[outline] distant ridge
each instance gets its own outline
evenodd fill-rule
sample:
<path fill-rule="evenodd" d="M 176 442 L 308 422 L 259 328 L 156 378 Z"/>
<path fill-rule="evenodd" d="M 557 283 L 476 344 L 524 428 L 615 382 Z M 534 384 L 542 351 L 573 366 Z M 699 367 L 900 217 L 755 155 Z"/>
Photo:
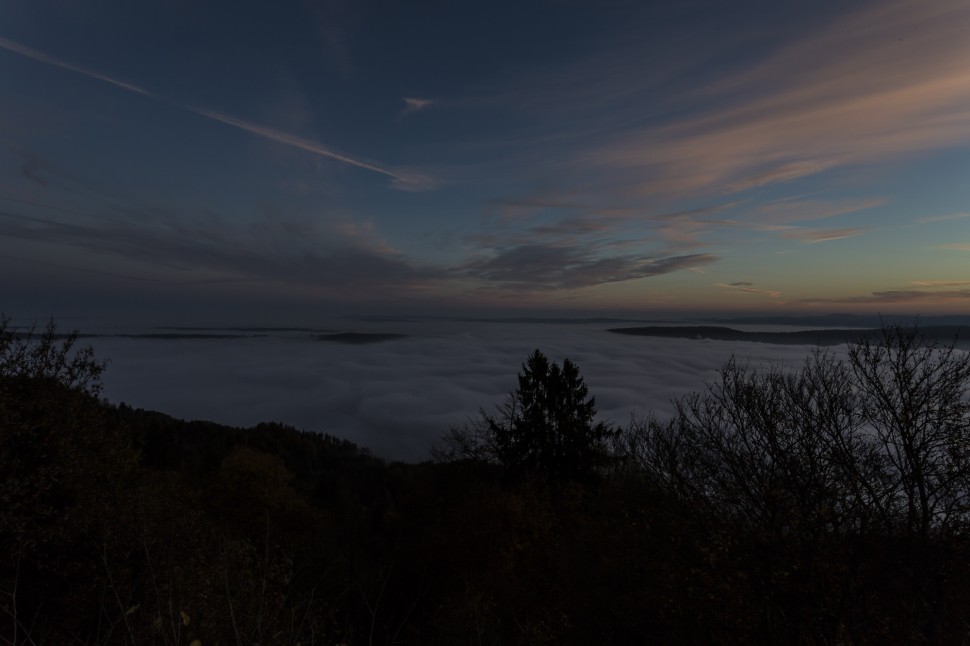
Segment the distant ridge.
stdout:
<path fill-rule="evenodd" d="M 865 315 L 843 314 L 829 314 L 825 315 L 797 316 L 780 315 L 739 317 L 711 319 L 699 319 L 698 322 L 722 324 L 751 324 L 826 327 L 877 328 L 884 324 L 901 325 L 905 326 L 919 323 L 920 328 L 943 326 L 970 326 L 970 315 L 935 315 L 927 316 L 905 315 Z"/>
<path fill-rule="evenodd" d="M 468 323 L 523 324 L 578 324 L 643 323 L 671 323 L 680 319 L 652 319 L 630 318 L 602 317 L 495 317 L 413 315 L 366 315 L 364 316 L 346 316 L 342 319 L 371 323 L 415 323 L 438 322 Z"/>
<path fill-rule="evenodd" d="M 405 338 L 409 335 L 390 333 L 363 333 L 349 332 L 347 333 L 340 333 L 316 335 L 316 340 L 350 344 L 360 344 L 377 343 Z"/>
<path fill-rule="evenodd" d="M 150 333 L 134 334 L 126 333 L 110 334 L 88 333 L 77 333 L 76 338 L 80 339 L 103 338 L 116 338 L 162 340 L 220 340 L 254 338 L 266 337 L 266 334 L 197 333 Z M 75 335 L 64 333 L 55 333 L 52 338 L 59 339 L 65 339 Z M 14 333 L 17 338 L 24 338 L 27 333 Z"/>
<path fill-rule="evenodd" d="M 659 326 L 657 327 L 613 328 L 608 332 L 638 336 L 649 336 L 671 338 L 704 339 L 724 341 L 746 341 L 779 344 L 814 345 L 830 346 L 853 342 L 866 338 L 876 338 L 882 333 L 880 328 L 860 329 L 830 329 L 783 332 L 746 332 L 727 327 L 711 326 L 687 326 L 673 327 Z M 963 347 L 970 345 L 970 326 L 960 325 L 942 325 L 924 326 L 920 325 L 920 332 L 926 341 L 947 344 L 956 341 L 958 346 Z"/>
<path fill-rule="evenodd" d="M 259 332 L 263 333 L 276 332 L 319 332 L 324 331 L 317 328 L 295 327 L 219 327 L 217 326 L 197 327 L 161 326 L 156 329 L 165 330 L 170 330 L 180 332 L 204 332 L 222 330 L 233 332 Z"/>

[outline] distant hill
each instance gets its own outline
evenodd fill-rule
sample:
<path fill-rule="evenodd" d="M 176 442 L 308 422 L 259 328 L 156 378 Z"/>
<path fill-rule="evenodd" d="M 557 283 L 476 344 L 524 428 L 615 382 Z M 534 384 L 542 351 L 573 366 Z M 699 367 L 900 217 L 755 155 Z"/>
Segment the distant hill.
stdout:
<path fill-rule="evenodd" d="M 746 332 L 727 327 L 711 326 L 680 326 L 676 327 L 658 326 L 657 327 L 611 328 L 609 332 L 638 336 L 649 336 L 671 338 L 704 339 L 727 341 L 744 341 L 781 344 L 812 345 L 830 346 L 857 341 L 863 338 L 874 338 L 881 334 L 880 328 L 860 329 L 830 329 L 783 332 Z M 970 326 L 962 325 L 943 325 L 921 326 L 920 331 L 926 341 L 947 344 L 956 341 L 958 346 L 964 347 L 970 344 Z"/>
<path fill-rule="evenodd" d="M 877 328 L 884 324 L 905 325 L 912 325 L 918 322 L 921 328 L 940 326 L 970 326 L 970 315 L 947 315 L 927 316 L 901 315 L 874 315 L 828 314 L 809 316 L 756 316 L 710 319 L 702 319 L 706 322 L 731 325 L 750 324 L 804 326 L 813 327 L 834 327 Z"/>

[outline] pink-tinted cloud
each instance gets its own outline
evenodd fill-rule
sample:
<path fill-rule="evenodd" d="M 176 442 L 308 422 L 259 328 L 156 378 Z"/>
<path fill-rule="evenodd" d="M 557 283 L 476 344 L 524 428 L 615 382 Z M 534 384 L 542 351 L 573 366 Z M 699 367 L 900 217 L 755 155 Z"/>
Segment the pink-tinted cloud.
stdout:
<path fill-rule="evenodd" d="M 970 5 L 960 0 L 943 0 L 929 4 L 907 0 L 893 0 L 873 4 L 842 16 L 823 29 L 780 50 L 756 66 L 713 83 L 685 100 L 703 111 L 697 116 L 625 132 L 580 156 L 580 164 L 587 169 L 599 168 L 623 175 L 639 194 L 675 194 L 699 191 L 736 191 L 806 176 L 848 164 L 891 161 L 922 152 L 956 146 L 970 141 L 970 41 L 965 30 L 970 21 Z"/>
<path fill-rule="evenodd" d="M 782 232 L 781 237 L 790 239 L 799 240 L 806 243 L 816 243 L 836 240 L 856 236 L 868 231 L 864 228 L 841 228 L 839 229 L 794 229 Z"/>
<path fill-rule="evenodd" d="M 432 106 L 435 102 L 431 99 L 412 97 L 403 97 L 403 101 L 405 105 L 403 112 L 406 114 L 422 111 Z"/>
<path fill-rule="evenodd" d="M 782 295 L 780 291 L 759 289 L 753 287 L 751 283 L 742 281 L 730 283 L 715 283 L 714 286 L 735 293 L 746 294 L 763 295 L 772 298 L 778 298 Z"/>
<path fill-rule="evenodd" d="M 751 215 L 752 220 L 779 225 L 818 220 L 857 212 L 873 208 L 887 203 L 884 198 L 864 198 L 862 199 L 848 199 L 832 201 L 804 200 L 780 200 L 766 203 L 757 208 Z"/>
<path fill-rule="evenodd" d="M 671 256 L 623 255 L 605 255 L 598 245 L 541 244 L 532 243 L 499 250 L 489 256 L 468 263 L 464 269 L 465 274 L 473 280 L 481 281 L 491 289 L 499 289 L 511 292 L 545 292 L 559 290 L 571 290 L 658 276 L 715 262 L 720 259 L 712 254 L 692 254 Z"/>
<path fill-rule="evenodd" d="M 946 221 L 970 218 L 970 213 L 953 213 L 949 214 L 920 218 L 915 221 L 918 224 L 923 224 Z"/>
<path fill-rule="evenodd" d="M 951 287 L 966 286 L 970 285 L 970 280 L 915 280 L 910 282 L 910 284 L 923 287 Z"/>
<path fill-rule="evenodd" d="M 821 161 L 815 160 L 803 160 L 783 163 L 774 168 L 761 172 L 729 185 L 726 189 L 730 192 L 739 192 L 774 183 L 790 181 L 822 172 L 836 165 L 834 160 Z"/>

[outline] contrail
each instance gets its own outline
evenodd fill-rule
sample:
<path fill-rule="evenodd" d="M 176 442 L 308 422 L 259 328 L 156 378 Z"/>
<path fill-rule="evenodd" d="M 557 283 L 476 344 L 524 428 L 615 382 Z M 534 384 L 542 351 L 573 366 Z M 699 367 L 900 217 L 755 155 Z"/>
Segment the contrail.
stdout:
<path fill-rule="evenodd" d="M 141 95 L 159 98 L 143 88 L 132 84 L 117 80 L 92 70 L 77 66 L 57 58 L 7 39 L 0 36 L 0 47 L 28 58 L 68 70 L 109 83 L 116 86 Z"/>
<path fill-rule="evenodd" d="M 177 104 L 183 108 L 197 114 L 251 133 L 261 137 L 298 148 L 319 155 L 327 157 L 361 168 L 388 176 L 400 181 L 405 181 L 405 178 L 398 175 L 393 172 L 370 163 L 357 160 L 325 148 L 317 142 L 303 138 L 271 128 L 246 121 L 230 115 L 182 104 Z"/>
<path fill-rule="evenodd" d="M 254 123 L 229 115 L 184 104 L 166 99 L 139 86 L 112 78 L 99 72 L 70 63 L 2 37 L 0 37 L 0 48 L 40 62 L 78 73 L 99 80 L 140 95 L 150 97 L 218 122 L 237 128 L 263 138 L 287 145 L 350 165 L 384 175 L 395 180 L 394 184 L 401 188 L 422 188 L 416 179 L 427 179 L 405 174 L 400 174 L 369 162 L 361 161 L 329 149 L 318 142 Z"/>

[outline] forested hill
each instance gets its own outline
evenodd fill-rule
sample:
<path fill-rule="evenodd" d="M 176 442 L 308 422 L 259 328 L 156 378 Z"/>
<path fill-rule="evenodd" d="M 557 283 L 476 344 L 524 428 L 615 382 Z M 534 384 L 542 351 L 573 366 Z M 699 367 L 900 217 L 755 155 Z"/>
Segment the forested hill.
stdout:
<path fill-rule="evenodd" d="M 672 338 L 705 339 L 723 341 L 745 341 L 780 344 L 815 345 L 829 346 L 855 342 L 865 339 L 878 340 L 883 333 L 882 329 L 828 329 L 779 332 L 747 332 L 728 327 L 714 326 L 653 326 L 649 327 L 611 328 L 607 331 L 620 334 Z M 957 346 L 962 347 L 970 344 L 970 326 L 962 325 L 920 327 L 920 332 L 925 342 L 947 345 L 955 341 Z"/>
<path fill-rule="evenodd" d="M 671 419 L 634 419 L 621 428 L 597 420 L 593 392 L 574 363 L 549 361 L 538 349 L 524 363 L 508 403 L 444 433 L 433 463 L 386 463 L 347 441 L 269 423 L 241 429 L 110 404 L 100 397 L 103 362 L 58 336 L 53 324 L 31 338 L 12 334 L 0 317 L 0 644 L 636 644 L 965 643 L 970 607 L 970 366 L 963 353 L 920 346 L 914 330 L 888 329 L 880 340 L 849 346 L 849 360 L 816 352 L 796 374 L 729 361 L 705 392 L 685 394 Z"/>

